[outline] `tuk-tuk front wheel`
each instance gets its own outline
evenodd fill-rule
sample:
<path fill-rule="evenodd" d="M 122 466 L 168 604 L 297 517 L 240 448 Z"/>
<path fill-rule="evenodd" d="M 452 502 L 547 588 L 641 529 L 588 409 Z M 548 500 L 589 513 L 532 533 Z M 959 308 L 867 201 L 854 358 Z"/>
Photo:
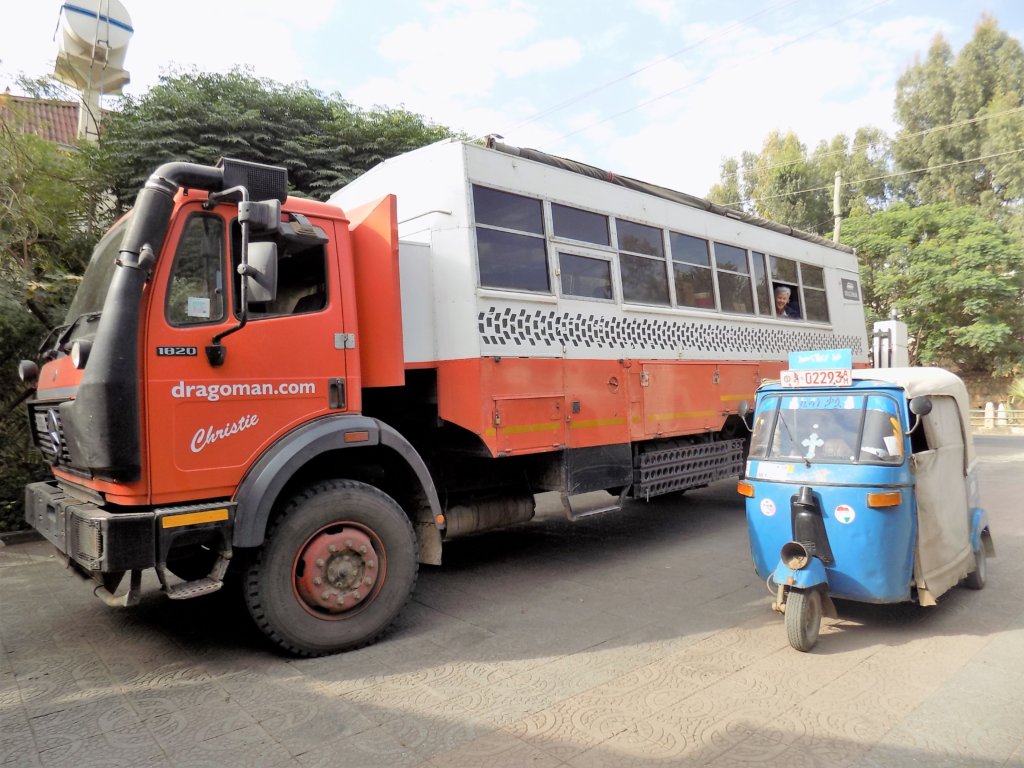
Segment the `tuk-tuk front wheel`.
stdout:
<path fill-rule="evenodd" d="M 802 652 L 810 651 L 816 643 L 819 635 L 822 613 L 822 601 L 820 592 L 816 589 L 805 590 L 798 590 L 792 589 L 788 594 L 785 605 L 785 622 L 789 643 L 795 649 Z"/>

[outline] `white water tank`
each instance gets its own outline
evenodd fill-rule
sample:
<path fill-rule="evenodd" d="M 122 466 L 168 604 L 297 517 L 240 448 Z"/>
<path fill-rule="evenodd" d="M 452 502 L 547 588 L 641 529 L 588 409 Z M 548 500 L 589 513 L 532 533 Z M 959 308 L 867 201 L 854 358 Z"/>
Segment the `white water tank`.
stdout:
<path fill-rule="evenodd" d="M 872 337 L 872 352 L 873 366 L 877 368 L 902 367 L 909 367 L 908 329 L 906 324 L 896 319 L 874 322 Z"/>
<path fill-rule="evenodd" d="M 129 74 L 124 68 L 125 55 L 133 30 L 128 12 L 119 0 L 77 0 L 62 4 L 60 12 L 60 31 L 59 50 L 54 73 L 57 79 L 81 91 L 82 99 L 79 116 L 79 138 L 94 138 L 98 135 L 99 101 L 101 95 L 117 95 L 130 80 Z"/>

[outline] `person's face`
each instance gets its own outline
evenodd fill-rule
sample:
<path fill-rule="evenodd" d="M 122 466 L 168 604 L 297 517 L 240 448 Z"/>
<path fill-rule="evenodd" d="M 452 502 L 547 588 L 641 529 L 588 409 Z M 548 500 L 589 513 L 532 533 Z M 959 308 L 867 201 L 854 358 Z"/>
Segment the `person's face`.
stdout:
<path fill-rule="evenodd" d="M 775 301 L 777 313 L 781 313 L 787 305 L 789 298 L 789 296 L 785 294 L 779 294 L 775 296 Z"/>

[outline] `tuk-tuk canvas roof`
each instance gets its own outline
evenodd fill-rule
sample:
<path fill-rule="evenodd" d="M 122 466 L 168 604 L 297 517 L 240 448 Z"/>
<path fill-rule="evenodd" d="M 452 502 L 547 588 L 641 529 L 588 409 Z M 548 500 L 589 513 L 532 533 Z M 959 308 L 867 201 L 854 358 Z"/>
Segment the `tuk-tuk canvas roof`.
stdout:
<path fill-rule="evenodd" d="M 907 368 L 853 369 L 852 376 L 855 380 L 876 381 L 893 384 L 902 388 L 909 399 L 919 396 L 949 396 L 955 398 L 959 411 L 966 452 L 967 466 L 973 464 L 975 458 L 970 429 L 969 401 L 966 387 L 961 379 L 950 371 L 935 367 L 905 367 Z"/>

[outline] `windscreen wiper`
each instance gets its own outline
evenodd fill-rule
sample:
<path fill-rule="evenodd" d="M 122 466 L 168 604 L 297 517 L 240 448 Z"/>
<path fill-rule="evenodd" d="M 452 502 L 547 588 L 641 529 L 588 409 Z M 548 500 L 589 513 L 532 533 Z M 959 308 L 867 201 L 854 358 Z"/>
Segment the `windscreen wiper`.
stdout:
<path fill-rule="evenodd" d="M 42 350 L 47 349 L 47 353 L 53 352 L 62 348 L 74 330 L 81 321 L 91 321 L 100 317 L 102 313 L 101 311 L 84 312 L 77 316 L 72 322 L 62 325 L 56 327 L 49 332 L 38 350 L 40 354 L 44 354 Z M 58 334 L 56 341 L 53 346 L 48 348 L 47 345 L 50 339 L 55 333 Z"/>

